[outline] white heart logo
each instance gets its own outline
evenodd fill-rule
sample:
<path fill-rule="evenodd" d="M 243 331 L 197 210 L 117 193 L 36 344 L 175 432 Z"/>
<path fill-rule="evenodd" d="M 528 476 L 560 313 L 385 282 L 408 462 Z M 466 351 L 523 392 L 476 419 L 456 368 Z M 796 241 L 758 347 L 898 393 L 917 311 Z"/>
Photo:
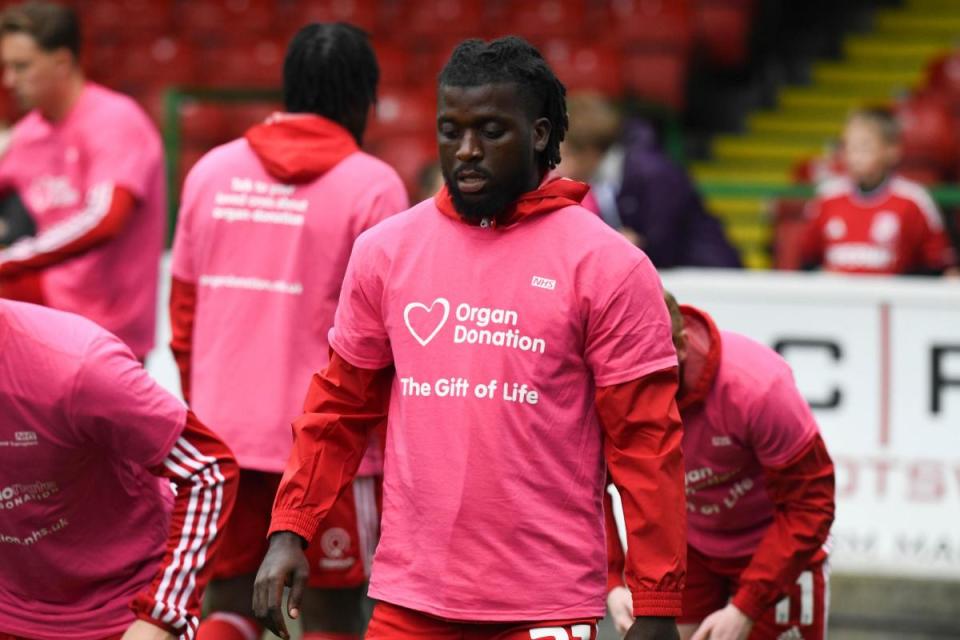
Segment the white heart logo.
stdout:
<path fill-rule="evenodd" d="M 405 323 L 412 336 L 424 347 L 436 336 L 443 327 L 448 319 L 450 308 L 449 302 L 444 298 L 437 298 L 428 306 L 419 302 L 413 302 L 408 304 L 404 310 L 404 317 Z M 442 316 L 426 338 L 422 337 L 412 325 L 410 319 L 411 312 L 416 309 L 420 309 L 427 313 L 429 316 L 433 316 L 433 308 L 439 304 L 442 309 Z"/>

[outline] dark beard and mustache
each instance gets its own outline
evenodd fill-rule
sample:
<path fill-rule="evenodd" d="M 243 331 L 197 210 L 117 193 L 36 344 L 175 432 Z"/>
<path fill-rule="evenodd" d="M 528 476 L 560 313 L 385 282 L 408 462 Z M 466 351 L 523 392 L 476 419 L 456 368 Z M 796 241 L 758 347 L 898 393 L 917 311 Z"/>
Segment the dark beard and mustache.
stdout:
<path fill-rule="evenodd" d="M 479 200 L 468 202 L 458 187 L 456 173 L 460 171 L 469 171 L 481 174 L 490 183 L 492 176 L 486 171 L 478 168 L 461 166 L 452 175 L 444 170 L 443 177 L 455 208 L 460 215 L 469 222 L 478 224 L 485 218 L 499 219 L 504 212 L 527 190 L 531 180 L 531 175 L 518 175 L 508 184 L 503 185 L 495 190 L 488 189 Z"/>

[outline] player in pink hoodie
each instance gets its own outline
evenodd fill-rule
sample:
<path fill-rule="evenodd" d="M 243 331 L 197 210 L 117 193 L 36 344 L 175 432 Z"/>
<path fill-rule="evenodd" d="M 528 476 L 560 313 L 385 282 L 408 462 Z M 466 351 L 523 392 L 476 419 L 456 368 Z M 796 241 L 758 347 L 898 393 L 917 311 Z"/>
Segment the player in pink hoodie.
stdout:
<path fill-rule="evenodd" d="M 173 253 L 171 311 L 173 331 L 172 348 L 180 368 L 183 391 L 192 408 L 219 432 L 234 451 L 242 469 L 238 505 L 225 530 L 224 550 L 217 562 L 207 604 L 214 612 L 201 626 L 200 640 L 241 639 L 261 632 L 250 614 L 252 580 L 264 552 L 272 502 L 292 446 L 290 423 L 300 413 L 309 374 L 328 363 L 328 335 L 354 239 L 363 231 L 408 205 L 404 187 L 393 168 L 359 150 L 369 110 L 376 96 L 378 65 L 364 33 L 346 24 L 315 24 L 302 28 L 290 44 L 284 67 L 285 111 L 250 129 L 244 137 L 213 150 L 197 163 L 186 180 Z M 305 638 L 355 638 L 362 621 L 360 606 L 370 558 L 379 533 L 378 500 L 382 445 L 369 447 L 357 479 L 325 519 L 310 547 L 310 592 L 304 607 Z"/>
<path fill-rule="evenodd" d="M 683 613 L 679 618 L 681 637 L 699 640 L 775 640 L 779 638 L 821 640 L 825 637 L 828 600 L 828 576 L 825 545 L 834 513 L 834 470 L 812 413 L 796 387 L 789 365 L 774 351 L 739 334 L 718 329 L 708 314 L 692 307 L 678 305 L 668 293 L 675 342 L 681 365 L 681 384 L 678 400 L 684 424 L 683 443 L 687 500 L 688 575 L 683 593 Z M 630 625 L 629 595 L 623 579 L 623 553 L 611 515 L 608 498 L 609 609 L 621 631 Z"/>

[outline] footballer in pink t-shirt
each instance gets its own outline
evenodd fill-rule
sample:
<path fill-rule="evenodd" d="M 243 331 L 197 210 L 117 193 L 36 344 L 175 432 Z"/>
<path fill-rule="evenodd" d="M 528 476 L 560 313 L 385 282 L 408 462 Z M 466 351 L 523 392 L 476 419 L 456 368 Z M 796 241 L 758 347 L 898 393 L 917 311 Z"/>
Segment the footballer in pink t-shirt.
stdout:
<path fill-rule="evenodd" d="M 242 469 L 240 497 L 225 532 L 224 550 L 217 562 L 209 596 L 214 608 L 234 615 L 214 615 L 204 622 L 200 635 L 212 638 L 212 627 L 255 627 L 250 608 L 254 575 L 264 555 L 272 502 L 292 447 L 290 424 L 302 411 L 305 388 L 312 372 L 325 367 L 330 353 L 327 339 L 353 243 L 361 232 L 409 206 L 403 183 L 391 166 L 359 150 L 367 114 L 377 93 L 377 62 L 364 33 L 345 24 L 315 24 L 302 28 L 289 45 L 284 74 L 286 110 L 251 128 L 244 137 L 212 150 L 197 163 L 186 179 L 173 251 L 171 311 L 174 353 L 180 366 L 183 391 L 193 410 L 214 426 L 235 453 Z M 358 635 L 363 623 L 362 592 L 379 529 L 377 491 L 382 468 L 382 436 L 373 439 L 355 482 L 327 517 L 310 546 L 312 605 L 302 620 L 306 632 L 336 631 Z M 316 600 L 337 598 L 338 606 L 320 606 Z"/>
<path fill-rule="evenodd" d="M 834 512 L 834 469 L 810 409 L 795 384 L 789 365 L 773 350 L 736 333 L 718 330 L 709 315 L 693 307 L 681 307 L 667 294 L 682 374 L 679 402 L 684 425 L 683 443 L 688 514 L 688 570 L 680 621 L 682 638 L 744 637 L 748 631 L 752 640 L 773 640 L 784 637 L 820 640 L 825 637 L 827 605 L 826 543 Z M 608 514 L 608 539 L 610 564 L 608 604 L 619 629 L 629 626 L 629 594 L 622 583 L 623 556 L 615 526 Z"/>
<path fill-rule="evenodd" d="M 237 468 L 229 449 L 177 401 L 150 378 L 128 348 L 113 336 L 83 317 L 25 303 L 0 300 L 0 481 L 0 638 L 18 637 L 36 640 L 99 640 L 128 631 L 126 638 L 193 638 L 199 622 L 200 596 L 209 575 L 209 560 L 236 492 Z"/>
<path fill-rule="evenodd" d="M 372 640 L 418 638 L 596 638 L 596 620 L 603 615 L 606 563 L 601 499 L 607 468 L 624 491 L 632 547 L 628 575 L 638 619 L 629 637 L 675 638 L 686 545 L 676 357 L 658 275 L 645 255 L 579 204 L 589 187 L 579 182 L 545 177 L 557 163 L 566 123 L 563 87 L 536 49 L 521 39 L 508 36 L 488 43 L 473 39 L 458 45 L 440 76 L 437 135 L 445 188 L 437 195 L 361 234 L 351 257 L 330 338 L 332 357 L 327 370 L 314 376 L 304 414 L 295 421 L 295 445 L 274 505 L 269 551 L 259 571 L 253 609 L 284 636 L 279 597 L 288 577 L 294 586 L 288 607 L 299 613 L 305 559 L 301 549 L 357 469 L 367 433 L 387 418 L 382 535 L 374 560 L 369 594 L 378 601 L 366 636 Z"/>
<path fill-rule="evenodd" d="M 0 192 L 15 191 L 35 220 L 38 232 L 0 250 L 0 296 L 17 281 L 30 276 L 40 276 L 40 301 L 52 307 L 85 315 L 122 339 L 142 361 L 154 344 L 159 261 L 163 245 L 165 212 L 165 188 L 160 136 L 144 112 L 128 97 L 85 80 L 78 63 L 79 29 L 72 8 L 39 3 L 9 8 L 0 19 L 0 49 L 6 82 L 22 105 L 33 110 L 14 126 L 10 146 L 0 160 Z"/>

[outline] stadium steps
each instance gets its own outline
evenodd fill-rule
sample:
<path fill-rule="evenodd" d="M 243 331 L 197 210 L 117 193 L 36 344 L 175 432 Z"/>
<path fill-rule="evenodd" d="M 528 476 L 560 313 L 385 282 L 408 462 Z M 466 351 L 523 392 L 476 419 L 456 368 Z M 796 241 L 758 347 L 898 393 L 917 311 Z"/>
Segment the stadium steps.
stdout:
<path fill-rule="evenodd" d="M 811 83 L 803 86 L 788 86 L 781 89 L 776 108 L 760 110 L 748 115 L 744 133 L 717 135 L 711 144 L 711 160 L 692 164 L 691 175 L 704 189 L 710 210 L 722 220 L 730 238 L 750 267 L 767 268 L 771 265 L 769 198 L 728 195 L 729 187 L 739 185 L 779 187 L 791 184 L 793 168 L 803 161 L 820 155 L 836 141 L 847 113 L 858 106 L 885 103 L 921 85 L 929 61 L 954 46 L 960 33 L 960 0 L 906 0 L 901 7 L 880 9 L 875 13 L 872 32 L 847 35 L 844 41 L 842 60 L 816 62 L 811 69 Z M 711 185 L 724 187 L 724 195 L 711 195 Z"/>

